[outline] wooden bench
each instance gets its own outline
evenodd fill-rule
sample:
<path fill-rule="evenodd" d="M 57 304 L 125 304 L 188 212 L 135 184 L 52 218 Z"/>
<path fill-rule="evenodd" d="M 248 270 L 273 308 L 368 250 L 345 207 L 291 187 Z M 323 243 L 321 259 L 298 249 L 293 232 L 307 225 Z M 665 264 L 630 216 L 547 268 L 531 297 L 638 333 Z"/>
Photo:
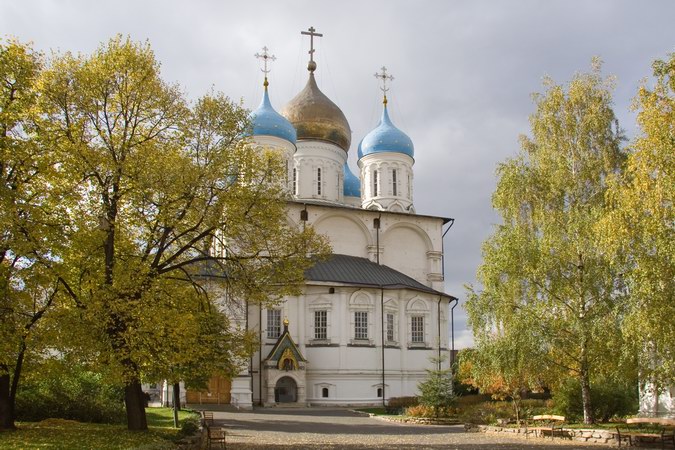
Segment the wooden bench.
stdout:
<path fill-rule="evenodd" d="M 565 421 L 565 417 L 557 415 L 535 415 L 530 420 L 536 423 L 539 426 L 532 427 L 526 426 L 526 437 L 527 435 L 527 430 L 533 430 L 536 437 L 543 436 L 546 432 L 550 432 L 553 440 L 556 430 L 558 430 L 562 436 L 562 425 Z"/>
<path fill-rule="evenodd" d="M 630 418 L 626 420 L 627 427 L 622 431 L 620 426 L 616 426 L 618 445 L 620 448 L 622 441 L 627 440 L 630 447 L 637 441 L 648 439 L 661 442 L 661 448 L 664 449 L 666 442 L 672 443 L 675 448 L 675 419 L 657 418 Z M 636 431 L 635 427 L 641 425 L 654 426 L 654 432 L 644 431 Z M 631 425 L 633 425 L 633 431 L 631 431 Z"/>
<path fill-rule="evenodd" d="M 215 424 L 214 423 L 214 421 L 213 412 L 207 411 L 202 411 L 202 418 L 203 424 L 207 426 Z"/>
<path fill-rule="evenodd" d="M 221 427 L 215 427 L 207 425 L 206 427 L 207 431 L 207 441 L 208 449 L 211 450 L 213 444 L 218 444 L 221 449 L 226 449 L 226 436 L 227 434 L 225 429 Z"/>

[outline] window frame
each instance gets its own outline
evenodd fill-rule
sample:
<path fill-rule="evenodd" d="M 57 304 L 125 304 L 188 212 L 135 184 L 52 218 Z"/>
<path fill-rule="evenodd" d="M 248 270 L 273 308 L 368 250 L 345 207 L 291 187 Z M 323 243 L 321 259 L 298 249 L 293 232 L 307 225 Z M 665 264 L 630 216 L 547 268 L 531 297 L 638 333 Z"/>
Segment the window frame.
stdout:
<path fill-rule="evenodd" d="M 298 185 L 297 168 L 295 167 L 293 168 L 292 177 L 292 181 L 293 185 L 292 187 L 293 193 L 294 195 L 298 195 Z"/>
<path fill-rule="evenodd" d="M 392 312 L 385 312 L 386 334 L 386 343 L 396 343 L 395 324 L 395 314 Z"/>
<path fill-rule="evenodd" d="M 277 339 L 282 335 L 281 328 L 281 309 L 267 309 L 267 316 L 266 339 Z M 276 335 L 275 337 L 273 331 L 277 331 Z"/>
<path fill-rule="evenodd" d="M 423 315 L 416 314 L 410 316 L 410 341 L 412 345 L 422 345 L 426 343 L 425 336 L 425 316 Z"/>
<path fill-rule="evenodd" d="M 378 186 L 379 180 L 379 171 L 380 170 L 376 169 L 373 172 L 373 197 L 377 197 L 378 195 L 378 190 L 379 184 Z"/>
<path fill-rule="evenodd" d="M 398 196 L 397 174 L 398 169 L 394 168 L 392 170 L 392 193 L 394 197 Z"/>
<path fill-rule="evenodd" d="M 354 340 L 360 342 L 369 341 L 369 315 L 367 310 L 358 310 L 354 312 Z"/>
<path fill-rule="evenodd" d="M 322 196 L 322 172 L 321 167 L 317 167 L 316 172 L 316 191 L 318 196 Z"/>
<path fill-rule="evenodd" d="M 325 309 L 318 309 L 313 311 L 314 327 L 314 340 L 319 341 L 328 341 L 328 311 Z"/>

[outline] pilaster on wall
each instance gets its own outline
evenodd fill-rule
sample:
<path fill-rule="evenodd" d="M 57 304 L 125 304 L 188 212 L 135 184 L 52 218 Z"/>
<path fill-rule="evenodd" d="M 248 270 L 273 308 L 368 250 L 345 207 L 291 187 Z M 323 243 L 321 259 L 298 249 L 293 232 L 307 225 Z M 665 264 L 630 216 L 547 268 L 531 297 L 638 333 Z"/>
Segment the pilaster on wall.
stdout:
<path fill-rule="evenodd" d="M 231 391 L 231 404 L 241 410 L 253 410 L 253 394 L 251 388 L 251 378 L 247 376 L 238 376 L 232 380 Z"/>
<path fill-rule="evenodd" d="M 374 245 L 369 245 L 367 249 L 368 249 L 368 251 L 369 259 L 373 262 L 377 262 L 378 254 L 378 246 Z M 379 246 L 379 255 L 381 261 L 384 252 L 384 248 L 383 246 Z"/>

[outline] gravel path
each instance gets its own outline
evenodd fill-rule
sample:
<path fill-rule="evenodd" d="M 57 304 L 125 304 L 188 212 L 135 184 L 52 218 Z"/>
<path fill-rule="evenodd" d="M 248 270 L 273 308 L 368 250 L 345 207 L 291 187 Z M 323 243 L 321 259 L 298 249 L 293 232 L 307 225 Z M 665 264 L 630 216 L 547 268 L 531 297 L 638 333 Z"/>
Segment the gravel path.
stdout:
<path fill-rule="evenodd" d="M 610 447 L 561 440 L 512 438 L 481 433 L 466 433 L 463 426 L 428 426 L 395 423 L 364 416 L 346 409 L 311 408 L 257 409 L 253 412 L 240 412 L 231 410 L 213 411 L 216 425 L 225 426 L 228 431 L 228 449 L 354 449 L 459 449 L 464 450 L 487 449 L 513 450 L 518 449 L 601 449 Z"/>

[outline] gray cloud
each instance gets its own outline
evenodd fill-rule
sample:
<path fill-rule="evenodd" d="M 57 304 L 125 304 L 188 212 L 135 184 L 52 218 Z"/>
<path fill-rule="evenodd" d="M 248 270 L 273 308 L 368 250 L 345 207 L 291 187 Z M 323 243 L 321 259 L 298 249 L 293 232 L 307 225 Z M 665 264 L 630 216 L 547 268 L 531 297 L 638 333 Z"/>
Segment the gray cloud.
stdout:
<path fill-rule="evenodd" d="M 570 79 L 575 72 L 588 70 L 591 57 L 598 54 L 605 62 L 604 73 L 616 75 L 615 108 L 621 124 L 631 137 L 636 131 L 629 105 L 641 78 L 651 75 L 650 62 L 675 50 L 675 3 L 669 0 L 634 2 L 628 0 L 474 1 L 386 1 L 296 2 L 145 1 L 119 0 L 115 2 L 1 0 L 0 29 L 47 52 L 51 49 L 89 52 L 118 32 L 139 40 L 149 39 L 162 66 L 164 79 L 180 84 L 193 99 L 214 87 L 253 109 L 261 99 L 262 75 L 253 54 L 266 44 L 278 58 L 271 74 L 271 99 L 278 110 L 300 90 L 306 81 L 307 42 L 298 33 L 312 25 L 325 35 L 317 43 L 318 81 L 321 89 L 343 109 L 354 133 L 349 165 L 356 169 L 356 145 L 377 124 L 382 104 L 374 73 L 384 64 L 395 77 L 390 93 L 391 119 L 412 138 L 416 149 L 415 202 L 418 212 L 456 218 L 456 224 L 446 237 L 446 291 L 465 300 L 464 283 L 475 283 L 475 271 L 481 260 L 480 246 L 499 219 L 490 206 L 496 164 L 518 152 L 518 134 L 528 133 L 528 116 L 533 109 L 529 94 L 541 90 L 542 76 L 549 75 L 561 83 Z M 455 308 L 457 347 L 468 346 L 472 342 L 462 307 Z"/>

